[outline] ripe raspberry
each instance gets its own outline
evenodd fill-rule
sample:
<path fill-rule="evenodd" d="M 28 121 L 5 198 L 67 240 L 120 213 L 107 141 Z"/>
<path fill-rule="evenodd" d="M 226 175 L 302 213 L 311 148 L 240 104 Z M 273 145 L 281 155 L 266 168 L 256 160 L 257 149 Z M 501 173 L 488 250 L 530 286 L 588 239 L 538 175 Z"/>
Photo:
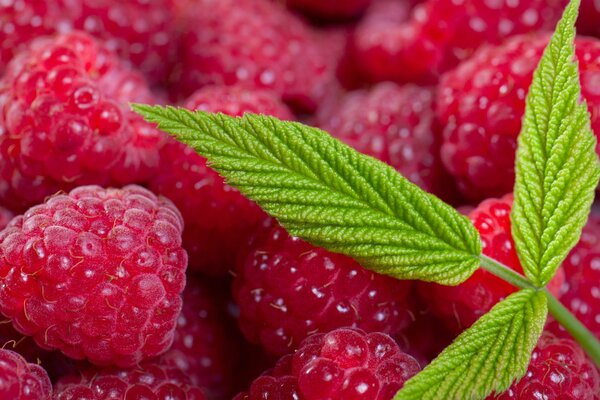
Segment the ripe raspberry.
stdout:
<path fill-rule="evenodd" d="M 180 370 L 155 363 L 146 363 L 129 370 L 91 368 L 81 373 L 62 378 L 55 386 L 53 400 L 91 400 L 120 399 L 127 400 L 131 399 L 166 400 L 205 400 L 206 398 L 201 389 L 193 385 Z"/>
<path fill-rule="evenodd" d="M 511 191 L 514 183 L 514 167 L 516 140 L 521 128 L 521 121 L 525 106 L 525 99 L 533 74 L 549 38 L 547 35 L 518 36 L 499 46 L 483 48 L 470 59 L 443 77 L 438 93 L 438 116 L 444 127 L 441 155 L 446 168 L 456 179 L 461 191 L 472 200 L 477 201 L 483 198 L 502 195 Z M 576 52 L 579 62 L 583 95 L 588 103 L 594 131 L 600 134 L 600 93 L 597 82 L 600 78 L 600 40 L 579 37 L 576 41 Z"/>
<path fill-rule="evenodd" d="M 343 1 L 335 0 L 285 0 L 286 4 L 291 8 L 295 9 L 313 17 L 330 20 L 340 20 L 355 17 L 361 14 L 369 5 L 372 0 L 347 0 Z"/>
<path fill-rule="evenodd" d="M 23 210 L 60 190 L 68 190 L 79 185 L 91 183 L 117 186 L 146 180 L 158 165 L 157 148 L 166 137 L 129 109 L 127 102 L 152 102 L 152 97 L 142 77 L 123 66 L 118 58 L 90 36 L 80 33 L 70 33 L 33 41 L 29 48 L 13 59 L 0 83 L 0 188 L 0 201 L 14 209 Z"/>
<path fill-rule="evenodd" d="M 487 399 L 504 400 L 554 399 L 591 400 L 600 400 L 600 374 L 594 365 L 586 356 L 577 343 L 570 339 L 560 339 L 551 334 L 546 332 L 541 337 L 532 355 L 532 359 L 526 374 L 520 381 L 515 383 L 505 392 L 497 396 L 491 396 Z"/>
<path fill-rule="evenodd" d="M 378 331 L 395 335 L 410 323 L 409 298 L 411 283 L 376 274 L 363 268 L 353 260 L 345 256 L 328 252 L 288 235 L 284 229 L 269 220 L 263 231 L 257 232 L 254 242 L 249 245 L 246 257 L 241 257 L 233 284 L 233 295 L 240 308 L 239 324 L 243 333 L 250 342 L 261 344 L 270 354 L 283 355 L 296 349 L 303 339 L 314 332 L 326 332 L 341 327 L 355 327 L 370 332 Z"/>
<path fill-rule="evenodd" d="M 208 284 L 198 279 L 190 278 L 183 295 L 183 309 L 178 319 L 173 344 L 169 351 L 161 357 L 161 363 L 178 368 L 188 377 L 191 383 L 204 389 L 205 393 L 212 399 L 220 399 L 231 398 L 231 389 L 233 385 L 234 371 L 237 365 L 238 352 L 237 339 L 232 333 L 230 323 L 219 304 L 215 300 L 215 296 Z"/>
<path fill-rule="evenodd" d="M 394 13 L 385 12 L 389 7 L 402 8 L 392 4 L 380 11 L 377 6 L 358 27 L 355 39 L 357 58 L 371 78 L 377 81 L 390 80 L 401 82 L 435 82 L 440 74 L 456 66 L 459 62 L 468 58 L 477 48 L 486 43 L 498 43 L 512 35 L 553 29 L 563 9 L 564 0 L 522 0 L 510 1 L 466 0 L 462 1 L 444 0 L 429 0 L 414 9 L 410 18 L 406 17 L 406 12 Z"/>
<path fill-rule="evenodd" d="M 563 263 L 566 279 L 561 291 L 562 295 L 561 300 L 564 305 L 572 311 L 575 315 L 596 337 L 600 339 L 600 219 L 600 213 L 594 211 L 584 228 L 580 240 Z M 562 336 L 566 334 L 561 326 L 556 323 L 552 323 L 552 330 Z"/>
<path fill-rule="evenodd" d="M 4 399 L 19 400 L 44 400 L 49 398 L 52 392 L 52 386 L 48 375 L 44 369 L 36 364 L 30 364 L 19 354 L 9 350 L 0 349 L 0 398 Z"/>
<path fill-rule="evenodd" d="M 190 28 L 182 37 L 180 75 L 173 79 L 177 83 L 175 92 L 182 96 L 187 96 L 200 87 L 209 84 L 227 85 L 242 84 L 248 87 L 273 90 L 285 102 L 302 111 L 313 112 L 336 75 L 333 67 L 318 45 L 314 33 L 300 20 L 277 3 L 263 0 L 201 0 L 197 6 Z"/>
<path fill-rule="evenodd" d="M 14 329 L 10 320 L 4 320 L 0 322 L 0 344 L 2 348 L 14 351 L 31 363 L 40 365 L 47 373 L 52 381 L 65 375 L 76 371 L 76 364 L 82 361 L 75 361 L 65 356 L 61 353 L 57 351 L 47 351 L 40 348 L 31 337 L 25 336 Z"/>
<path fill-rule="evenodd" d="M 419 372 L 420 368 L 416 360 L 404 353 L 390 337 L 381 333 L 366 333 L 360 330 L 350 329 L 338 329 L 328 333 L 312 335 L 305 340 L 295 354 L 282 357 L 273 370 L 258 378 L 253 382 L 248 392 L 240 394 L 233 400 L 287 399 L 310 400 L 343 399 L 390 400 L 409 378 Z"/>
<path fill-rule="evenodd" d="M 171 141 L 161 151 L 161 168 L 148 184 L 152 191 L 168 197 L 176 204 L 181 211 L 185 221 L 184 246 L 190 255 L 190 267 L 211 275 L 224 275 L 232 268 L 240 244 L 244 243 L 264 216 L 259 207 L 244 197 L 236 190 L 224 183 L 223 179 L 206 165 L 206 161 L 192 149 L 178 142 Z M 186 108 L 225 113 L 234 116 L 240 116 L 247 112 L 269 114 L 284 119 L 292 119 L 292 113 L 270 93 L 263 91 L 251 91 L 238 87 L 206 87 L 195 93 L 185 104 Z"/>
<path fill-rule="evenodd" d="M 105 189 L 95 186 L 86 186 L 51 198 L 14 219 L 0 235 L 0 311 L 9 318 L 19 332 L 33 337 L 38 345 L 45 349 L 58 349 L 74 359 L 87 358 L 94 363 L 105 365 L 131 366 L 144 359 L 163 353 L 172 343 L 176 320 L 181 308 L 181 293 L 185 284 L 186 253 L 181 247 L 182 220 L 178 211 L 167 199 L 159 198 L 141 187 L 129 186 L 122 189 Z"/>
<path fill-rule="evenodd" d="M 47 0 L 41 1 L 10 0 L 0 3 L 0 31 L 6 33 L 0 43 L 0 73 L 14 55 L 23 50 L 30 41 L 38 37 L 59 32 L 63 33 L 77 29 L 85 31 L 101 39 L 106 40 L 108 47 L 140 69 L 154 82 L 166 79 L 176 47 L 172 45 L 175 34 L 169 0 L 130 0 L 126 1 L 104 0 Z"/>
<path fill-rule="evenodd" d="M 498 302 L 516 290 L 514 286 L 503 280 L 480 268 L 465 282 L 457 286 L 452 287 L 433 284 L 421 284 L 420 291 L 423 300 L 429 304 L 433 312 L 438 315 L 453 332 L 458 333 L 472 325 L 476 320 L 488 311 Z M 513 199 L 513 195 L 509 194 L 500 199 L 489 199 L 483 202 L 467 215 L 479 232 L 482 241 L 483 253 L 520 273 L 523 273 L 514 245 L 511 232 L 510 215 Z M 549 285 L 549 289 L 557 295 L 564 280 L 564 272 L 561 267 Z"/>
<path fill-rule="evenodd" d="M 384 161 L 398 170 L 407 178 L 424 189 L 439 195 L 447 194 L 448 178 L 445 174 L 438 155 L 439 150 L 438 127 L 435 123 L 434 102 L 434 90 L 410 85 L 401 87 L 389 82 L 378 84 L 371 89 L 351 92 L 339 102 L 338 106 L 322 117 L 322 128 L 359 151 Z"/>
<path fill-rule="evenodd" d="M 232 116 L 241 116 L 245 113 L 249 113 L 262 114 L 274 116 L 284 120 L 291 120 L 295 118 L 289 108 L 280 101 L 275 93 L 265 90 L 248 89 L 241 86 L 216 86 L 214 85 L 205 87 L 192 94 L 184 103 L 184 107 L 193 110 L 201 110 L 209 112 L 220 112 Z"/>

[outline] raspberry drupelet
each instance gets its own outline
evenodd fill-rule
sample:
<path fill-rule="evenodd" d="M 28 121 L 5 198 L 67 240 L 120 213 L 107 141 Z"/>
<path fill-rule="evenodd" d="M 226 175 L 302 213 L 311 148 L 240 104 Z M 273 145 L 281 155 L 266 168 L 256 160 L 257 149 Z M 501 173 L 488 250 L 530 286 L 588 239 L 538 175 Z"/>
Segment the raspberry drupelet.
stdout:
<path fill-rule="evenodd" d="M 438 91 L 438 118 L 443 126 L 442 161 L 459 186 L 464 195 L 473 201 L 504 195 L 512 190 L 514 183 L 514 168 L 517 137 L 521 129 L 521 120 L 525 110 L 525 99 L 536 67 L 549 40 L 548 34 L 518 36 L 510 39 L 501 45 L 483 48 L 455 69 L 443 76 Z M 597 85 L 600 80 L 600 40 L 580 37 L 575 40 L 583 96 L 587 102 L 591 117 L 592 130 L 600 134 L 600 92 Z"/>
<path fill-rule="evenodd" d="M 7 63 L 32 40 L 42 36 L 82 29 L 97 38 L 105 40 L 110 49 L 142 71 L 154 83 L 165 80 L 168 75 L 176 48 L 173 44 L 176 37 L 176 27 L 172 20 L 173 15 L 170 0 L 48 0 L 41 1 L 21 0 L 12 0 L 0 3 L 0 32 L 6 32 L 0 44 L 0 73 Z"/>
<path fill-rule="evenodd" d="M 177 205 L 185 220 L 184 245 L 190 257 L 190 268 L 214 276 L 225 275 L 233 267 L 240 244 L 245 242 L 265 215 L 258 206 L 243 196 L 235 189 L 225 184 L 223 179 L 206 165 L 206 160 L 189 147 L 178 142 L 170 141 L 161 151 L 161 167 L 149 183 L 151 190 L 167 197 Z M 213 86 L 200 89 L 186 101 L 185 107 L 192 110 L 198 109 L 211 112 L 220 112 L 234 116 L 241 116 L 246 112 L 272 115 L 282 119 L 293 119 L 293 114 L 270 91 L 250 90 L 235 86 L 228 87 Z"/>
<path fill-rule="evenodd" d="M 314 111 L 335 79 L 335 67 L 318 45 L 317 38 L 311 28 L 277 2 L 261 0 L 199 0 L 190 19 L 190 28 L 182 37 L 179 75 L 175 77 L 175 93 L 185 97 L 201 87 L 209 84 L 228 85 L 240 84 L 250 88 L 272 90 L 285 102 L 297 110 L 304 112 Z"/>
<path fill-rule="evenodd" d="M 0 349 L 0 398 L 14 400 L 46 400 L 50 398 L 52 391 L 52 385 L 46 371 L 40 366 L 36 364 L 30 364 L 19 354 L 10 350 Z"/>
<path fill-rule="evenodd" d="M 240 308 L 239 325 L 249 342 L 260 344 L 268 352 L 274 355 L 282 355 L 293 351 L 310 333 L 325 332 L 342 327 L 355 327 L 369 332 L 398 333 L 412 321 L 410 300 L 411 282 L 401 281 L 366 270 L 351 258 L 338 254 L 334 254 L 291 236 L 272 220 L 268 220 L 264 227 L 257 232 L 253 242 L 248 246 L 246 256 L 240 258 L 233 285 L 233 296 Z"/>
<path fill-rule="evenodd" d="M 452 332 L 459 333 L 470 326 L 498 302 L 517 290 L 513 285 L 495 276 L 480 267 L 469 279 L 457 286 L 445 286 L 434 284 L 420 284 L 419 290 L 423 301 L 429 305 L 434 313 L 439 316 Z M 480 234 L 484 254 L 500 262 L 518 272 L 523 274 L 523 270 L 517 255 L 512 237 L 510 215 L 514 196 L 510 194 L 498 199 L 487 199 L 467 215 Z M 564 270 L 560 268 L 548 287 L 553 294 L 558 294 L 561 286 L 565 279 Z"/>
<path fill-rule="evenodd" d="M 117 186 L 145 181 L 157 169 L 159 158 L 157 152 L 166 136 L 129 109 L 128 102 L 152 103 L 153 99 L 142 76 L 126 67 L 118 57 L 99 42 L 87 34 L 75 32 L 35 40 L 10 63 L 0 83 L 0 202 L 13 209 L 22 211 L 61 190 L 69 190 L 81 184 L 97 184 L 105 186 Z"/>
<path fill-rule="evenodd" d="M 206 400 L 207 398 L 201 389 L 191 383 L 184 373 L 176 368 L 169 367 L 153 362 L 147 362 L 130 369 L 117 369 L 113 368 L 105 369 L 91 368 L 80 373 L 65 377 L 55 385 L 54 390 L 53 400 L 104 400 L 108 399 L 139 400 Z"/>
<path fill-rule="evenodd" d="M 408 18 L 406 13 L 396 14 L 391 18 L 389 13 L 380 11 L 380 5 L 375 3 L 373 10 L 357 28 L 355 43 L 357 59 L 363 66 L 364 71 L 375 81 L 384 81 L 432 83 L 437 81 L 441 74 L 456 66 L 459 62 L 469 58 L 471 54 L 481 46 L 487 44 L 496 44 L 513 35 L 542 31 L 552 31 L 562 12 L 566 0 L 501 0 L 497 1 L 479 0 L 428 0 L 415 7 Z M 399 8 L 395 3 L 404 3 L 393 0 L 387 0 L 391 7 Z"/>
<path fill-rule="evenodd" d="M 489 400 L 528 400 L 533 399 L 556 400 L 600 400 L 600 374 L 598 370 L 575 341 L 565 338 L 561 339 L 548 332 L 544 332 L 538 342 L 533 352 L 531 361 L 525 376 L 519 382 L 514 382 L 510 388 L 502 394 L 488 397 Z"/>
<path fill-rule="evenodd" d="M 288 399 L 309 400 L 391 400 L 395 393 L 403 386 L 404 382 L 420 371 L 420 366 L 414 358 L 402 352 L 396 343 L 387 335 L 380 333 L 366 333 L 360 330 L 343 328 L 324 334 L 316 334 L 307 338 L 293 355 L 287 355 L 281 358 L 273 369 L 254 381 L 247 392 L 239 394 L 234 400 Z"/>
<path fill-rule="evenodd" d="M 0 310 L 20 333 L 34 337 L 36 344 L 45 349 L 58 349 L 73 359 L 86 358 L 99 365 L 132 366 L 143 360 L 163 353 L 171 346 L 177 318 L 182 306 L 181 293 L 185 285 L 186 253 L 181 246 L 182 218 L 173 204 L 165 198 L 159 198 L 140 186 L 128 186 L 122 189 L 104 189 L 97 186 L 82 186 L 66 194 L 60 194 L 14 218 L 0 235 Z"/>

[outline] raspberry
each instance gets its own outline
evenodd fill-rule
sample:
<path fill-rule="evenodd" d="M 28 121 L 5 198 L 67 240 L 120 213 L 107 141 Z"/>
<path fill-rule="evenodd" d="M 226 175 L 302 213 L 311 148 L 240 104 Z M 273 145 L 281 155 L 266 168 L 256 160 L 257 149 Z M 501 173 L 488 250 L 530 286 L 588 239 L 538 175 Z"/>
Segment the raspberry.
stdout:
<path fill-rule="evenodd" d="M 0 235 L 0 310 L 20 333 L 34 337 L 36 344 L 45 349 L 58 349 L 71 358 L 86 359 L 101 365 L 131 366 L 142 360 L 162 353 L 170 347 L 182 301 L 180 295 L 185 284 L 186 253 L 181 246 L 182 219 L 176 208 L 166 199 L 157 197 L 142 187 L 128 186 L 122 189 L 105 189 L 95 186 L 86 186 L 51 198 L 14 219 Z"/>
<path fill-rule="evenodd" d="M 369 6 L 371 0 L 347 0 L 343 1 L 335 0 L 285 0 L 286 4 L 291 8 L 298 10 L 308 15 L 319 19 L 336 20 L 341 20 L 358 16 Z"/>
<path fill-rule="evenodd" d="M 222 309 L 214 299 L 214 295 L 206 282 L 193 278 L 188 281 L 183 296 L 183 309 L 178 319 L 173 344 L 169 351 L 161 357 L 161 363 L 167 365 L 179 368 L 190 379 L 191 383 L 204 389 L 205 393 L 212 398 L 225 398 L 229 395 L 233 382 L 234 369 L 237 365 L 238 352 L 236 338 L 232 334 L 229 325 L 230 321 L 226 319 Z"/>
<path fill-rule="evenodd" d="M 52 390 L 52 386 L 48 375 L 44 369 L 36 364 L 30 364 L 19 354 L 9 350 L 0 349 L 0 398 L 4 399 L 19 400 L 44 400 L 50 397 Z"/>
<path fill-rule="evenodd" d="M 600 374 L 592 362 L 586 356 L 577 343 L 570 339 L 560 339 L 547 332 L 542 335 L 532 355 L 532 359 L 525 376 L 520 381 L 515 383 L 505 392 L 498 396 L 491 396 L 487 399 L 505 400 L 554 399 L 591 400 L 597 400 L 600 392 Z"/>
<path fill-rule="evenodd" d="M 597 211 L 592 213 L 582 233 L 580 240 L 563 263 L 566 277 L 565 283 L 561 289 L 562 295 L 561 300 L 565 306 L 571 310 L 575 315 L 596 337 L 600 339 L 600 221 L 600 215 Z M 558 324 L 552 323 L 553 328 L 559 328 L 559 331 L 552 329 L 563 336 L 564 330 Z"/>
<path fill-rule="evenodd" d="M 186 101 L 184 105 L 187 108 L 193 110 L 201 110 L 209 112 L 220 112 L 232 116 L 241 116 L 245 113 L 263 114 L 277 117 L 284 120 L 292 120 L 294 117 L 289 108 L 279 101 L 274 93 L 266 90 L 252 90 L 239 86 L 207 86 L 195 92 Z"/>
<path fill-rule="evenodd" d="M 447 188 L 449 180 L 445 175 L 438 155 L 439 149 L 438 128 L 435 123 L 434 102 L 434 90 L 410 85 L 401 87 L 389 82 L 378 84 L 371 89 L 351 92 L 342 99 L 338 106 L 323 116 L 322 128 L 359 151 L 384 161 L 398 170 L 407 178 L 424 189 L 439 195 L 448 194 Z"/>
<path fill-rule="evenodd" d="M 187 378 L 180 370 L 155 363 L 146 363 L 129 370 L 92 368 L 77 374 L 63 378 L 55 385 L 53 400 L 90 400 L 121 399 L 126 400 L 133 399 L 203 400 L 207 399 L 201 389 L 191 384 Z"/>
<path fill-rule="evenodd" d="M 177 84 L 175 90 L 179 95 L 186 96 L 200 87 L 209 84 L 227 85 L 242 84 L 248 87 L 273 90 L 285 102 L 302 111 L 313 112 L 334 79 L 335 70 L 318 45 L 314 33 L 301 21 L 278 4 L 263 0 L 200 0 L 189 30 L 182 37 L 180 75 L 173 78 Z"/>
<path fill-rule="evenodd" d="M 432 311 L 440 317 L 453 332 L 458 333 L 472 325 L 476 320 L 488 311 L 498 302 L 516 290 L 514 286 L 503 280 L 480 268 L 466 282 L 454 287 L 431 284 L 422 284 L 420 290 L 423 300 L 431 306 Z M 477 208 L 470 212 L 468 216 L 480 234 L 484 254 L 500 262 L 518 272 L 523 273 L 522 267 L 517 256 L 511 232 L 510 215 L 513 199 L 513 195 L 509 194 L 500 199 L 489 199 L 481 203 Z M 564 272 L 561 267 L 549 285 L 549 289 L 557 295 L 564 280 Z"/>
<path fill-rule="evenodd" d="M 438 93 L 438 116 L 444 127 L 441 155 L 446 168 L 455 178 L 462 192 L 474 201 L 489 197 L 500 196 L 511 191 L 514 183 L 514 167 L 516 140 L 521 128 L 521 121 L 525 106 L 525 99 L 534 72 L 549 38 L 547 35 L 517 36 L 500 46 L 483 48 L 470 59 L 443 77 Z M 587 38 L 576 38 L 576 53 L 579 63 L 583 95 L 587 101 L 594 131 L 600 134 L 600 94 L 597 83 L 600 78 L 600 40 Z"/>
<path fill-rule="evenodd" d="M 157 147 L 161 144 L 165 136 L 129 109 L 127 102 L 152 102 L 152 98 L 142 77 L 123 66 L 117 57 L 89 35 L 78 33 L 70 33 L 34 41 L 29 48 L 13 59 L 0 83 L 0 188 L 0 201 L 11 208 L 22 210 L 40 202 L 47 196 L 62 190 L 69 190 L 81 184 L 120 185 L 143 181 L 149 177 L 158 165 Z"/>
<path fill-rule="evenodd" d="M 414 9 L 410 18 L 406 16 L 406 11 L 399 13 L 384 12 L 390 7 L 397 9 L 403 7 L 391 5 L 382 12 L 376 8 L 358 27 L 355 39 L 357 60 L 362 63 L 364 70 L 376 81 L 391 80 L 401 82 L 435 82 L 440 74 L 456 66 L 459 62 L 468 58 L 477 48 L 486 43 L 498 43 L 512 35 L 553 29 L 561 14 L 565 0 L 522 0 L 510 1 L 466 0 L 462 1 L 444 0 L 429 0 Z"/>
<path fill-rule="evenodd" d="M 171 141 L 161 150 L 161 167 L 156 175 L 150 180 L 149 185 L 152 190 L 169 198 L 176 204 L 182 213 L 185 222 L 184 245 L 190 256 L 190 267 L 211 275 L 225 275 L 235 262 L 238 248 L 252 233 L 256 225 L 265 217 L 259 207 L 244 197 L 236 190 L 224 183 L 223 179 L 206 165 L 206 161 L 192 149 L 178 142 Z M 270 93 L 263 91 L 250 91 L 237 87 L 208 87 L 198 90 L 184 105 L 191 110 L 200 109 L 213 112 L 221 112 L 234 116 L 240 116 L 245 112 L 269 114 L 285 119 L 292 119 L 292 113 Z"/>
<path fill-rule="evenodd" d="M 312 400 L 353 399 L 390 400 L 406 381 L 420 370 L 419 364 L 410 356 L 402 352 L 394 341 L 387 335 L 380 333 L 366 333 L 360 330 L 348 329 L 338 329 L 325 334 L 315 334 L 306 339 L 295 354 L 282 357 L 273 370 L 255 380 L 247 393 L 240 394 L 233 400 L 287 399 Z"/>
<path fill-rule="evenodd" d="M 172 17 L 168 0 L 130 0 L 126 1 L 104 0 L 46 0 L 42 1 L 11 0 L 0 3 L 0 31 L 7 33 L 0 44 L 0 73 L 17 52 L 23 50 L 30 41 L 40 36 L 80 29 L 106 41 L 109 48 L 142 70 L 154 83 L 166 78 L 175 49 L 171 42 L 174 38 L 175 34 L 171 21 Z"/>
<path fill-rule="evenodd" d="M 31 363 L 37 364 L 43 367 L 52 380 L 59 378 L 69 373 L 76 371 L 76 363 L 82 363 L 73 360 L 56 351 L 51 352 L 44 350 L 37 346 L 32 338 L 24 335 L 15 330 L 9 320 L 0 321 L 0 347 L 11 350 L 17 353 Z"/>
<path fill-rule="evenodd" d="M 328 252 L 288 235 L 284 229 L 269 220 L 248 247 L 246 257 L 241 257 L 233 284 L 233 295 L 240 308 L 239 324 L 243 333 L 250 342 L 260 344 L 271 354 L 280 355 L 293 351 L 308 335 L 318 332 L 327 332 L 338 327 L 355 327 L 370 332 L 378 331 L 391 334 L 397 333 L 407 326 L 411 319 L 408 305 L 411 283 L 376 274 L 363 268 L 353 260 L 345 256 Z"/>

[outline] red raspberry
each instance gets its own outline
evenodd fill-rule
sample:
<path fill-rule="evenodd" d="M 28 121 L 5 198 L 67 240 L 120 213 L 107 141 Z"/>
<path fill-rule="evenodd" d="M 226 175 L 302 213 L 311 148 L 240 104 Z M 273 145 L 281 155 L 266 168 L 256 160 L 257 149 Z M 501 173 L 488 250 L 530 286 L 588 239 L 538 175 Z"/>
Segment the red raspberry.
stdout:
<path fill-rule="evenodd" d="M 291 120 L 295 118 L 289 108 L 280 101 L 275 93 L 265 90 L 248 89 L 241 86 L 213 86 L 204 87 L 191 95 L 184 103 L 184 107 L 193 110 L 201 110 L 209 112 L 220 112 L 232 116 L 241 116 L 246 113 L 262 114 L 274 116 L 284 120 Z"/>
<path fill-rule="evenodd" d="M 583 231 L 579 242 L 571 252 L 563 264 L 566 280 L 561 290 L 562 294 L 561 300 L 596 337 L 600 340 L 600 214 L 595 210 L 591 215 Z M 553 330 L 561 335 L 565 334 L 564 329 L 556 323 L 552 323 Z"/>
<path fill-rule="evenodd" d="M 433 312 L 439 316 L 453 332 L 458 333 L 472 325 L 476 320 L 488 311 L 498 302 L 516 290 L 514 286 L 503 280 L 480 268 L 465 282 L 457 286 L 444 286 L 433 284 L 422 284 L 420 288 L 423 300 L 429 304 Z M 517 256 L 511 232 L 510 215 L 513 197 L 511 193 L 500 199 L 489 199 L 483 202 L 468 215 L 480 235 L 484 254 L 500 262 L 518 272 L 524 272 Z M 553 293 L 558 294 L 560 287 L 564 281 L 564 272 L 561 267 L 548 287 Z"/>
<path fill-rule="evenodd" d="M 106 40 L 108 47 L 143 71 L 154 83 L 167 77 L 176 47 L 172 43 L 175 35 L 169 0 L 129 0 L 125 1 L 105 0 L 47 0 L 41 1 L 19 0 L 11 0 L 0 3 L 0 31 L 6 33 L 0 43 L 0 73 L 17 52 L 23 50 L 30 41 L 40 36 L 71 31 L 75 29 L 84 30 L 98 38 Z"/>
<path fill-rule="evenodd" d="M 242 84 L 248 87 L 273 90 L 287 103 L 302 111 L 314 111 L 321 98 L 326 94 L 335 74 L 334 68 L 319 47 L 314 33 L 300 20 L 277 3 L 263 0 L 200 0 L 189 30 L 182 37 L 180 76 L 175 77 L 176 91 L 180 96 L 187 96 L 200 87 L 209 84 L 227 85 Z"/>
<path fill-rule="evenodd" d="M 180 370 L 155 363 L 146 363 L 129 370 L 109 369 L 100 369 L 92 368 L 81 373 L 63 378 L 55 385 L 53 400 L 99 400 L 112 399 L 135 400 L 139 399 L 158 400 L 205 400 L 206 398 L 201 389 L 191 384 L 187 377 Z"/>
<path fill-rule="evenodd" d="M 269 220 L 272 226 L 257 234 L 250 246 L 246 257 L 241 257 L 234 281 L 233 295 L 240 308 L 239 324 L 243 333 L 250 342 L 261 344 L 270 354 L 281 355 L 291 352 L 309 335 L 316 332 L 326 332 L 341 327 L 355 327 L 370 332 L 378 331 L 395 335 L 408 325 L 411 319 L 408 305 L 411 282 L 398 280 L 368 271 L 346 256 L 331 253 L 288 235 L 284 229 Z"/>
<path fill-rule="evenodd" d="M 513 190 L 514 178 L 514 167 L 516 140 L 520 131 L 526 96 L 533 74 L 548 41 L 548 35 L 516 36 L 500 46 L 483 48 L 470 59 L 443 77 L 439 90 L 438 115 L 441 122 L 445 127 L 441 153 L 442 159 L 449 172 L 455 177 L 461 190 L 466 196 L 475 201 L 488 197 L 500 196 Z M 600 79 L 600 40 L 579 37 L 576 41 L 576 52 L 579 62 L 583 95 L 587 100 L 592 119 L 592 129 L 600 134 L 600 93 L 597 83 Z"/>
<path fill-rule="evenodd" d="M 249 391 L 238 395 L 234 400 L 255 400 L 276 398 L 281 399 L 316 400 L 349 399 L 390 400 L 409 378 L 419 372 L 420 368 L 416 360 L 403 352 L 389 336 L 381 333 L 366 333 L 360 330 L 350 329 L 338 329 L 328 333 L 312 335 L 305 340 L 295 354 L 282 357 L 273 370 L 258 378 L 251 385 Z"/>
<path fill-rule="evenodd" d="M 233 335 L 229 324 L 234 321 L 229 321 L 223 310 L 215 300 L 215 295 L 208 284 L 198 279 L 190 278 L 187 283 L 183 296 L 183 309 L 178 319 L 173 344 L 169 351 L 161 357 L 161 363 L 167 365 L 179 368 L 193 384 L 202 388 L 211 399 L 221 399 L 230 398 L 234 372 L 238 359 L 238 347 L 236 341 L 237 337 Z"/>
<path fill-rule="evenodd" d="M 31 363 L 37 364 L 43 367 L 52 380 L 53 380 L 77 371 L 76 364 L 83 362 L 81 361 L 75 361 L 65 356 L 61 353 L 57 351 L 47 351 L 42 349 L 36 345 L 32 337 L 25 336 L 14 329 L 10 320 L 0 321 L 0 344 L 3 348 L 12 350 L 17 353 Z"/>
<path fill-rule="evenodd" d="M 29 49 L 13 59 L 0 83 L 0 181 L 0 200 L 12 208 L 22 210 L 61 190 L 68 190 L 82 184 L 120 185 L 143 181 L 150 176 L 158 165 L 157 147 L 161 144 L 165 136 L 129 109 L 128 102 L 152 102 L 152 98 L 142 77 L 123 66 L 118 58 L 90 36 L 80 33 L 71 33 L 33 41 Z"/>
<path fill-rule="evenodd" d="M 185 221 L 184 246 L 190 255 L 190 267 L 212 275 L 225 275 L 234 264 L 238 248 L 252 233 L 256 225 L 265 217 L 259 207 L 243 196 L 236 190 L 224 183 L 223 179 L 206 165 L 206 161 L 192 149 L 178 142 L 171 141 L 161 150 L 161 166 L 156 175 L 150 180 L 149 187 L 155 192 L 166 196 L 172 200 L 181 211 Z M 234 116 L 240 116 L 246 112 L 268 114 L 284 119 L 292 119 L 292 113 L 270 93 L 263 91 L 251 91 L 237 87 L 207 87 L 198 91 L 185 103 L 185 107 L 193 110 L 198 109 L 213 112 L 221 112 Z"/>
<path fill-rule="evenodd" d="M 397 14 L 375 10 L 358 27 L 355 40 L 358 61 L 362 63 L 365 71 L 376 81 L 391 80 L 402 82 L 432 82 L 437 80 L 440 74 L 456 66 L 460 61 L 468 58 L 477 48 L 486 43 L 498 43 L 511 35 L 553 29 L 563 9 L 564 0 L 501 0 L 497 1 L 479 0 L 429 0 L 414 9 L 409 19 L 404 12 Z"/>
<path fill-rule="evenodd" d="M 549 333 L 544 333 L 540 339 L 532 355 L 532 359 L 526 374 L 520 381 L 515 383 L 505 392 L 498 396 L 491 396 L 487 399 L 504 400 L 523 400 L 538 399 L 557 400 L 561 399 L 578 400 L 600 400 L 600 373 L 576 342 L 570 339 L 560 339 Z"/>
<path fill-rule="evenodd" d="M 369 5 L 372 0 L 346 0 L 342 1 L 336 0 L 285 0 L 286 4 L 290 7 L 311 16 L 321 19 L 334 20 L 340 20 L 355 17 L 361 14 Z"/>
<path fill-rule="evenodd" d="M 129 186 L 122 189 L 105 189 L 95 186 L 86 186 L 51 198 L 14 219 L 0 235 L 0 311 L 10 319 L 19 332 L 33 337 L 39 346 L 46 349 L 58 349 L 74 359 L 88 358 L 93 363 L 130 366 L 142 360 L 162 353 L 170 347 L 182 302 L 180 295 L 185 284 L 186 253 L 181 246 L 182 221 L 179 212 L 167 199 L 159 198 L 141 187 Z"/>
<path fill-rule="evenodd" d="M 44 369 L 36 364 L 30 364 L 19 354 L 9 350 L 0 349 L 0 398 L 4 399 L 19 400 L 44 400 L 49 398 L 52 392 L 52 386 L 48 375 Z"/>
<path fill-rule="evenodd" d="M 438 155 L 439 150 L 438 127 L 435 123 L 434 102 L 434 90 L 410 85 L 401 87 L 389 82 L 379 84 L 368 90 L 354 91 L 345 96 L 333 110 L 326 112 L 322 119 L 321 127 L 333 135 L 361 152 L 372 156 L 393 166 L 407 178 L 424 189 L 439 195 L 448 194 L 449 179 L 445 174 Z"/>

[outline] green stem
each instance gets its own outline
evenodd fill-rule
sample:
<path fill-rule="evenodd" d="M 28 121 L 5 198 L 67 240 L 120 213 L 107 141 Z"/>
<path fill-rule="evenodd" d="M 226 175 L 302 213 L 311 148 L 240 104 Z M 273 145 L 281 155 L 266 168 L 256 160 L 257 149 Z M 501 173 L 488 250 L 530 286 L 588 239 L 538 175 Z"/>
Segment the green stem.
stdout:
<path fill-rule="evenodd" d="M 543 289 L 546 295 L 548 302 L 548 309 L 550 313 L 571 335 L 581 346 L 596 365 L 600 369 L 600 341 L 565 307 L 561 304 L 559 300 L 546 289 Z M 536 287 L 525 277 L 495 260 L 484 255 L 480 255 L 481 267 L 496 276 L 522 289 L 532 289 L 541 290 Z"/>
<path fill-rule="evenodd" d="M 600 367 L 600 342 L 567 308 L 563 306 L 561 302 L 547 290 L 545 288 L 545 292 L 548 300 L 548 309 L 553 316 L 571 335 L 582 347 L 599 369 Z"/>
<path fill-rule="evenodd" d="M 537 289 L 528 279 L 523 276 L 512 269 L 493 259 L 485 255 L 481 254 L 480 257 L 481 267 L 496 276 L 510 283 L 519 288 L 524 289 Z"/>

